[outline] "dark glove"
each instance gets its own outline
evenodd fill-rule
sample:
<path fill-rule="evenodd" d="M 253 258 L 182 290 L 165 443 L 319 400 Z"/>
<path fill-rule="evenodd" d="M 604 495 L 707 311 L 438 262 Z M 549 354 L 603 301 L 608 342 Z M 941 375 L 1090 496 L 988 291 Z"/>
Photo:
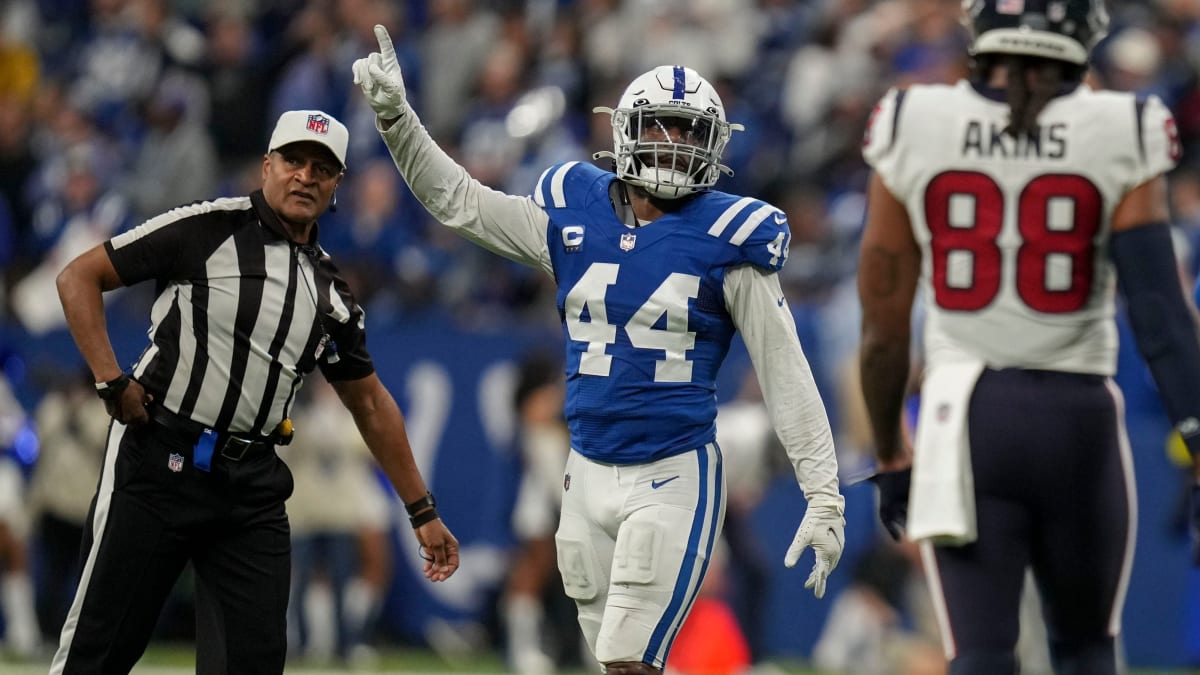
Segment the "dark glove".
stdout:
<path fill-rule="evenodd" d="M 1200 567 L 1200 484 L 1193 484 L 1190 489 L 1189 520 L 1189 529 L 1191 537 L 1192 547 L 1192 561 L 1194 566 Z"/>
<path fill-rule="evenodd" d="M 894 540 L 899 541 L 903 538 L 906 526 L 911 474 L 911 468 L 896 471 L 878 472 L 869 478 L 878 487 L 879 497 L 879 515 L 881 522 Z M 1193 492 L 1193 527 L 1200 523 L 1200 493 Z"/>

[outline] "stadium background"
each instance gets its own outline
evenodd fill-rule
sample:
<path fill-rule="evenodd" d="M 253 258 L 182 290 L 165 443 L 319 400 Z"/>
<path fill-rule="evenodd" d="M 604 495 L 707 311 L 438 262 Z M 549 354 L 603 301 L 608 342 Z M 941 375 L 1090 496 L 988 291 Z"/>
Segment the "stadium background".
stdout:
<path fill-rule="evenodd" d="M 411 538 L 402 528 L 393 539 L 397 564 L 379 636 L 385 644 L 426 645 L 433 627 L 493 626 L 496 595 L 513 541 L 508 522 L 518 473 L 507 393 L 519 357 L 533 348 L 560 348 L 549 279 L 474 248 L 432 224 L 396 175 L 349 74 L 350 62 L 376 48 L 370 27 L 387 23 L 399 50 L 411 100 L 436 138 L 482 181 L 511 193 L 527 193 L 545 166 L 611 146 L 607 118 L 589 114 L 594 105 L 611 105 L 629 78 L 661 62 L 690 64 L 720 87 L 731 120 L 747 125 L 726 154 L 737 174 L 719 188 L 759 196 L 787 209 L 794 228 L 790 262 L 783 275 L 802 338 L 838 433 L 847 502 L 847 547 L 842 566 L 830 581 L 830 598 L 846 585 L 855 561 L 877 538 L 872 489 L 852 483 L 867 467 L 843 402 L 858 331 L 852 278 L 867 172 L 858 154 L 860 133 L 874 101 L 891 85 L 952 81 L 964 73 L 966 34 L 957 22 L 959 0 L 526 0 L 408 0 L 8 0 L 0 5 L 0 259 L 3 268 L 2 371 L 20 406 L 3 410 L 5 454 L 29 468 L 37 459 L 37 431 L 29 416 L 47 391 L 78 372 L 81 362 L 61 323 L 52 277 L 72 255 L 173 205 L 255 189 L 269 123 L 285 109 L 318 108 L 334 114 L 351 128 L 351 148 L 338 211 L 322 219 L 321 243 L 334 255 L 367 309 L 370 338 L 379 373 L 406 412 L 414 447 L 443 514 L 463 544 L 463 567 L 448 584 L 422 583 Z M 1162 668 L 1200 663 L 1200 574 L 1188 568 L 1188 544 L 1180 513 L 1185 474 L 1163 451 L 1168 428 L 1151 382 L 1124 330 L 1120 369 L 1139 480 L 1139 542 L 1125 615 L 1125 648 L 1131 665 Z M 1096 77 L 1104 86 L 1160 95 L 1175 112 L 1184 143 L 1184 163 L 1172 176 L 1172 205 L 1183 269 L 1195 275 L 1194 242 L 1200 239 L 1200 5 L 1196 0 L 1112 1 L 1113 31 L 1097 50 Z M 780 563 L 804 504 L 792 478 L 776 473 L 754 513 L 753 527 L 772 565 L 764 646 L 779 659 L 803 659 L 810 653 L 829 608 L 802 589 L 804 574 L 786 571 Z M 132 362 L 144 344 L 151 289 L 137 288 L 109 295 L 110 331 L 122 363 Z M 719 398 L 732 398 L 749 362 L 736 347 L 721 376 Z"/>

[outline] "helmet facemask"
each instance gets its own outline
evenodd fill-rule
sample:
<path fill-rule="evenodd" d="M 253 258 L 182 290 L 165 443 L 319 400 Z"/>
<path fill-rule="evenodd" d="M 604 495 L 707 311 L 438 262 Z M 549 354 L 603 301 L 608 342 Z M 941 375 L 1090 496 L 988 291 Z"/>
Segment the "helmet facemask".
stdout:
<path fill-rule="evenodd" d="M 719 160 L 730 137 L 729 125 L 710 113 L 698 114 L 672 106 L 644 106 L 630 110 L 618 110 L 613 113 L 614 143 L 618 176 L 631 184 L 642 187 L 655 196 L 671 199 L 709 188 L 716 184 L 720 171 Z"/>
<path fill-rule="evenodd" d="M 732 175 L 733 171 L 719 162 L 733 131 L 743 127 L 725 121 L 720 99 L 710 85 L 692 70 L 678 67 L 662 66 L 634 80 L 623 96 L 617 109 L 598 107 L 594 111 L 610 113 L 615 151 L 595 153 L 595 158 L 610 157 L 614 160 L 614 171 L 622 181 L 642 188 L 652 195 L 664 199 L 675 199 L 708 189 L 715 185 L 721 173 Z"/>

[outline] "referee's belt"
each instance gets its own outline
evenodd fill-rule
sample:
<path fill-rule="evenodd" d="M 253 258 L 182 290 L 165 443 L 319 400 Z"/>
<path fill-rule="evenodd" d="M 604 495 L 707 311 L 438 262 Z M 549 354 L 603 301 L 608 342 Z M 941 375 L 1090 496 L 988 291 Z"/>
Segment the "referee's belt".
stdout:
<path fill-rule="evenodd" d="M 263 436 L 253 436 L 216 430 L 170 411 L 160 406 L 153 406 L 151 413 L 152 420 L 161 426 L 187 438 L 189 444 L 195 446 L 205 434 L 216 434 L 213 450 L 223 458 L 232 461 L 238 461 L 263 452 L 273 452 L 277 441 L 275 435 Z"/>

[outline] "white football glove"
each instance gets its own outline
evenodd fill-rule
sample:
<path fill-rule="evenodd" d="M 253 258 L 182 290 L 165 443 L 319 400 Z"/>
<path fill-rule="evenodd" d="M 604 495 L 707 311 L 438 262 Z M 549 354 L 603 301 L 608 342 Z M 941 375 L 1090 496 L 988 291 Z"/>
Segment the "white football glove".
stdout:
<path fill-rule="evenodd" d="M 369 105 L 381 119 L 393 119 L 404 114 L 409 108 L 406 98 L 405 88 L 401 71 L 390 36 L 384 26 L 376 25 L 374 29 L 379 45 L 380 51 L 371 53 L 367 57 L 356 60 L 352 66 L 353 82 L 360 85 Z"/>
<path fill-rule="evenodd" d="M 816 598 L 823 598 L 825 591 L 827 578 L 839 562 L 844 547 L 844 518 L 831 507 L 819 507 L 810 505 L 785 556 L 785 564 L 789 569 L 796 564 L 807 547 L 811 546 L 815 555 L 815 561 L 812 571 L 805 584 L 805 588 L 812 589 Z"/>

